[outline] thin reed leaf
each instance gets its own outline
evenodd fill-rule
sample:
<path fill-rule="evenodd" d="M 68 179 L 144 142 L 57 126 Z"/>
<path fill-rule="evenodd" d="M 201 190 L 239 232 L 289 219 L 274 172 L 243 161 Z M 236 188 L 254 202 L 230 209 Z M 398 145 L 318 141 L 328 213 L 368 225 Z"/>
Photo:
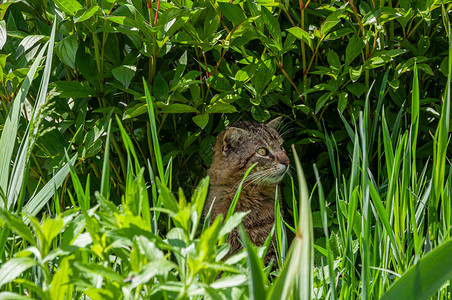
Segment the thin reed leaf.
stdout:
<path fill-rule="evenodd" d="M 257 300 L 261 299 L 265 299 L 266 295 L 266 278 L 263 272 L 263 265 L 257 254 L 256 250 L 254 246 L 248 237 L 243 227 L 244 226 L 239 226 L 239 230 L 240 236 L 248 254 L 247 263 L 250 272 L 249 281 L 249 298 Z"/>
<path fill-rule="evenodd" d="M 334 265 L 334 260 L 333 256 L 331 252 L 330 243 L 330 239 L 328 229 L 328 223 L 326 209 L 326 203 L 324 196 L 323 187 L 321 183 L 320 178 L 316 164 L 313 165 L 316 180 L 319 199 L 320 209 L 322 219 L 322 223 L 326 242 L 326 255 L 328 262 L 328 266 L 329 276 L 330 285 L 328 291 L 331 295 L 331 299 L 337 299 L 337 297 L 334 280 L 335 276 Z"/>
<path fill-rule="evenodd" d="M 110 191 L 110 170 L 109 166 L 110 160 L 109 162 L 110 144 L 110 143 L 111 121 L 111 119 L 108 124 L 107 131 L 106 135 L 107 135 L 104 154 L 102 172 L 101 183 L 100 192 L 105 199 L 107 200 L 109 199 Z"/>
<path fill-rule="evenodd" d="M 150 124 L 152 140 L 153 150 L 155 157 L 155 162 L 156 160 L 158 174 L 161 179 L 166 184 L 164 173 L 163 162 L 160 150 L 156 124 L 155 114 L 154 113 L 153 101 L 149 91 L 148 84 L 143 77 L 143 83 L 145 94 L 148 112 L 150 120 Z"/>

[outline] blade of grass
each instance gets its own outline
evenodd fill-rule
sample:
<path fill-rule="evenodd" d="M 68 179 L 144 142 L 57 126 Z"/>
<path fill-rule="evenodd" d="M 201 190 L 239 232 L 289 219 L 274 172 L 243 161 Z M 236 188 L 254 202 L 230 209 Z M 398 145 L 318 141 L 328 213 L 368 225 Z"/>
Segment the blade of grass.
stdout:
<path fill-rule="evenodd" d="M 328 267 L 330 284 L 329 293 L 331 293 L 331 298 L 335 300 L 337 297 L 334 280 L 335 276 L 334 265 L 334 261 L 332 253 L 330 247 L 330 241 L 328 229 L 328 224 L 327 217 L 325 200 L 324 196 L 323 187 L 321 183 L 319 174 L 317 168 L 316 164 L 313 166 L 318 188 L 319 201 L 323 227 L 326 243 L 326 248 L 328 263 Z"/>
<path fill-rule="evenodd" d="M 152 98 L 149 91 L 148 84 L 143 77 L 143 83 L 144 87 L 147 106 L 149 116 L 150 120 L 153 149 L 157 166 L 158 174 L 162 181 L 166 184 L 164 173 L 163 162 L 160 150 L 155 117 L 153 105 Z"/>
<path fill-rule="evenodd" d="M 256 250 L 246 233 L 243 226 L 239 226 L 239 231 L 242 241 L 245 246 L 247 253 L 248 253 L 247 264 L 250 270 L 249 283 L 249 295 L 250 299 L 257 299 L 255 300 L 265 299 L 266 295 L 266 291 L 265 287 L 266 283 L 266 278 L 263 272 L 263 265 L 257 254 Z"/>
<path fill-rule="evenodd" d="M 47 42 L 39 53 L 34 59 L 34 62 L 30 68 L 13 102 L 13 106 L 7 118 L 3 128 L 0 140 L 0 175 L 0 191 L 6 196 L 8 182 L 10 170 L 11 160 L 14 148 L 16 144 L 17 132 L 19 124 L 20 115 L 20 111 L 37 70 L 41 62 L 48 45 Z M 0 203 L 1 207 L 5 208 L 6 199 L 1 198 L 5 201 L 4 204 Z"/>
<path fill-rule="evenodd" d="M 56 21 L 54 21 L 48 44 L 47 55 L 42 77 L 40 84 L 36 103 L 32 112 L 32 116 L 28 125 L 25 137 L 21 143 L 20 149 L 15 161 L 10 183 L 7 190 L 7 207 L 8 209 L 16 205 L 21 190 L 28 178 L 24 176 L 28 167 L 29 159 L 35 140 L 38 134 L 40 119 L 41 107 L 46 103 L 46 97 L 51 71 L 55 35 Z"/>
<path fill-rule="evenodd" d="M 111 120 L 108 122 L 107 135 L 103 160 L 103 164 L 101 182 L 101 186 L 100 191 L 104 198 L 107 200 L 109 199 L 110 189 L 110 175 L 109 162 L 110 142 Z"/>

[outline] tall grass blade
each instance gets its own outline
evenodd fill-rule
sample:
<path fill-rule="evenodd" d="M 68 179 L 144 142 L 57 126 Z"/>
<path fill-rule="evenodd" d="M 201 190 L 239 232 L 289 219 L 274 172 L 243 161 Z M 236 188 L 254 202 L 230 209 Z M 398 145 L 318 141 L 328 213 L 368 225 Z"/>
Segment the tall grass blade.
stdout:
<path fill-rule="evenodd" d="M 250 299 L 260 300 L 261 299 L 265 299 L 266 295 L 266 291 L 265 286 L 266 278 L 263 272 L 263 265 L 257 254 L 256 250 L 246 233 L 243 226 L 239 226 L 239 231 L 241 238 L 248 254 L 247 264 L 250 270 L 249 283 L 249 293 Z"/>
<path fill-rule="evenodd" d="M 301 164 L 297 153 L 294 146 L 292 144 L 292 148 L 294 155 L 297 172 L 298 181 L 300 189 L 300 222 L 297 231 L 297 236 L 301 236 L 301 258 L 298 277 L 300 297 L 298 298 L 305 300 L 311 299 L 312 295 L 313 285 L 314 252 L 313 243 L 314 245 L 314 239 L 311 209 L 309 199 L 309 191 Z"/>
<path fill-rule="evenodd" d="M 311 210 L 309 200 L 309 190 L 307 186 L 305 177 L 297 154 L 294 146 L 292 144 L 292 150 L 294 154 L 298 180 L 300 189 L 299 214 L 299 224 L 297 224 L 297 233 L 293 241 L 287 254 L 283 269 L 281 271 L 276 281 L 270 289 L 268 295 L 268 299 L 276 300 L 277 299 L 311 299 L 313 287 L 314 251 L 314 242 Z"/>
<path fill-rule="evenodd" d="M 10 183 L 7 192 L 7 207 L 8 209 L 15 205 L 18 200 L 23 184 L 23 180 L 27 181 L 29 179 L 23 175 L 25 175 L 29 157 L 39 130 L 40 116 L 42 106 L 45 104 L 51 69 L 53 55 L 56 21 L 54 22 L 48 43 L 47 55 L 42 78 L 40 84 L 38 95 L 26 133 L 26 134 L 21 144 L 19 152 L 16 158 Z"/>
<path fill-rule="evenodd" d="M 429 204 L 429 226 L 432 240 L 436 240 L 437 235 L 437 231 L 439 224 L 438 207 L 440 198 L 443 198 L 446 163 L 447 150 L 449 142 L 450 100 L 452 73 L 452 36 L 449 34 L 449 52 L 448 71 L 447 82 L 442 109 L 441 115 L 435 136 L 433 168 L 433 178 L 434 184 L 433 193 L 433 197 Z M 447 24 L 448 32 L 450 32 L 450 23 L 448 20 Z"/>
<path fill-rule="evenodd" d="M 331 250 L 330 245 L 330 241 L 328 229 L 328 224 L 325 199 L 322 185 L 320 179 L 316 164 L 314 164 L 314 171 L 317 183 L 317 188 L 319 197 L 319 201 L 321 214 L 323 228 L 326 241 L 326 246 L 328 265 L 329 276 L 330 286 L 329 291 L 331 294 L 331 299 L 337 299 L 337 297 L 334 280 L 335 276 L 334 267 L 334 259 Z"/>
<path fill-rule="evenodd" d="M 107 137 L 105 145 L 105 149 L 104 153 L 103 164 L 101 182 L 101 186 L 100 191 L 104 198 L 108 200 L 109 199 L 110 189 L 110 175 L 109 162 L 110 142 L 111 120 L 110 120 L 108 124 L 107 133 Z"/>
<path fill-rule="evenodd" d="M 2 194 L 6 196 L 12 156 L 14 148 L 16 144 L 17 133 L 20 116 L 20 111 L 37 70 L 41 62 L 48 45 L 46 43 L 37 56 L 35 57 L 34 62 L 30 68 L 13 102 L 13 106 L 8 116 L 4 125 L 0 139 L 0 175 L 0 195 Z M 0 206 L 5 208 L 6 203 L 6 199 L 1 199 Z M 3 200 L 5 201 L 2 205 Z"/>
<path fill-rule="evenodd" d="M 47 183 L 45 186 L 26 203 L 21 212 L 31 216 L 36 216 L 44 206 L 50 199 L 54 194 L 56 190 L 64 181 L 68 175 L 70 171 L 70 165 L 74 165 L 78 155 L 74 155 L 70 160 L 70 161 L 63 166 Z"/>
<path fill-rule="evenodd" d="M 149 117 L 150 119 L 151 133 L 153 145 L 153 149 L 157 166 L 158 174 L 162 181 L 166 184 L 164 173 L 163 162 L 160 150 L 155 117 L 153 105 L 153 101 L 147 84 L 143 77 L 143 83 L 144 87 L 147 106 Z"/>

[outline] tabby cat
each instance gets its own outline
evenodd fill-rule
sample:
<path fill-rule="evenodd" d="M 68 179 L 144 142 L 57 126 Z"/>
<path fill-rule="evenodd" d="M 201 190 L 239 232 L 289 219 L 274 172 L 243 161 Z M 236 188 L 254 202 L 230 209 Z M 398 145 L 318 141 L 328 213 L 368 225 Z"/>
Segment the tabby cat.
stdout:
<path fill-rule="evenodd" d="M 282 118 L 278 117 L 265 124 L 253 122 L 241 121 L 226 129 L 218 135 L 213 151 L 213 161 L 208 173 L 210 180 L 210 187 L 207 201 L 204 210 L 204 215 L 208 212 L 215 198 L 211 213 L 211 222 L 221 213 L 225 217 L 241 180 L 246 172 L 253 164 L 257 163 L 243 184 L 242 190 L 236 206 L 235 211 L 250 211 L 248 215 L 241 221 L 254 245 L 262 246 L 270 233 L 275 219 L 275 195 L 276 187 L 288 170 L 290 161 L 283 147 L 283 140 L 276 130 Z M 231 246 L 229 256 L 242 249 L 237 229 L 229 234 L 228 242 Z M 275 259 L 274 238 L 268 250 L 265 259 L 267 265 L 271 259 Z"/>

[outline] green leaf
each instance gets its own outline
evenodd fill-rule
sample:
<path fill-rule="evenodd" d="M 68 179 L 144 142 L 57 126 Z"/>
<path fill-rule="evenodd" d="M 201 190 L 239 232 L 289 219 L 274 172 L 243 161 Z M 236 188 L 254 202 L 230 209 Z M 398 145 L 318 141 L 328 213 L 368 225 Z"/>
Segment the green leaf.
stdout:
<path fill-rule="evenodd" d="M 246 17 L 242 10 L 239 6 L 232 3 L 222 2 L 218 2 L 219 8 L 220 8 L 220 12 L 223 13 L 226 18 L 232 22 L 234 26 L 235 26 L 246 19 Z"/>
<path fill-rule="evenodd" d="M 73 274 L 73 271 L 69 263 L 70 258 L 64 256 L 61 260 L 58 266 L 58 270 L 56 272 L 53 276 L 52 282 L 50 288 L 49 292 L 51 300 L 61 300 L 69 298 L 69 294 L 71 290 L 71 283 L 70 281 Z"/>
<path fill-rule="evenodd" d="M 139 273 L 133 276 L 132 284 L 130 288 L 135 288 L 140 285 L 144 284 L 156 276 L 167 275 L 169 272 L 177 267 L 173 262 L 165 260 L 161 260 L 159 261 L 154 261 L 149 263 L 145 265 Z"/>
<path fill-rule="evenodd" d="M 442 285 L 452 277 L 452 254 L 452 240 L 448 240 L 436 248 L 421 259 L 404 273 L 402 277 L 397 280 L 382 297 L 381 300 L 401 299 L 402 296 L 405 299 L 428 299 L 434 295 Z"/>
<path fill-rule="evenodd" d="M 12 214 L 6 210 L 0 209 L 0 218 L 9 228 L 11 230 L 20 236 L 26 241 L 33 245 L 37 245 L 36 244 L 35 238 L 30 229 L 22 220 L 22 219 Z"/>
<path fill-rule="evenodd" d="M 198 115 L 193 117 L 192 120 L 202 129 L 204 129 L 206 126 L 209 120 L 209 115 L 207 114 L 201 114 L 203 115 Z"/>
<path fill-rule="evenodd" d="M 78 1 L 74 0 L 54 0 L 54 3 L 63 11 L 68 14 L 72 16 L 74 16 L 76 12 L 82 9 L 83 9 L 83 7 Z"/>
<path fill-rule="evenodd" d="M 191 106 L 185 104 L 175 103 L 176 104 L 171 104 L 164 107 L 162 110 L 163 113 L 199 113 L 199 111 L 195 108 Z"/>
<path fill-rule="evenodd" d="M 147 104 L 143 104 L 141 103 L 129 108 L 125 111 L 122 119 L 125 120 L 130 118 L 134 118 L 147 112 Z"/>
<path fill-rule="evenodd" d="M 69 66 L 73 69 L 75 69 L 75 63 L 77 50 L 78 46 L 77 37 L 74 35 L 70 35 L 62 40 L 56 44 L 55 49 L 55 51 L 57 55 L 65 64 Z"/>
<path fill-rule="evenodd" d="M 259 122 L 263 122 L 267 121 L 270 117 L 271 116 L 268 110 L 263 108 L 260 106 L 253 106 L 252 109 L 252 115 L 255 120 Z"/>
<path fill-rule="evenodd" d="M 41 62 L 43 56 L 46 49 L 45 45 L 36 57 L 21 86 L 17 93 L 12 105 L 12 109 L 10 109 L 8 117 L 4 124 L 0 140 L 0 175 L 0 194 L 6 195 L 7 189 L 7 185 L 9 177 L 11 160 L 14 148 L 16 144 L 16 139 L 21 109 L 38 67 Z M 4 208 L 6 204 L 0 205 L 0 207 Z"/>
<path fill-rule="evenodd" d="M 264 20 L 264 22 L 271 35 L 275 41 L 278 48 L 278 50 L 282 50 L 282 42 L 280 25 L 278 21 L 268 9 L 264 6 L 261 7 L 263 13 L 262 16 Z"/>
<path fill-rule="evenodd" d="M 59 93 L 59 97 L 66 98 L 75 98 L 96 97 L 100 95 L 100 93 L 91 87 L 89 85 L 87 82 L 71 81 L 57 81 L 52 84 L 51 87 L 57 89 L 55 90 Z"/>
<path fill-rule="evenodd" d="M 229 233 L 240 224 L 242 220 L 249 212 L 237 212 L 231 216 L 225 223 L 220 230 L 219 237 L 225 236 L 224 235 Z"/>
<path fill-rule="evenodd" d="M 95 275 L 99 275 L 103 277 L 104 278 L 108 278 L 117 282 L 122 282 L 123 278 L 117 273 L 113 270 L 107 267 L 101 265 L 89 263 L 85 263 L 80 261 L 74 262 L 74 266 L 79 270 L 86 273 L 90 276 Z"/>
<path fill-rule="evenodd" d="M 35 260 L 29 257 L 17 257 L 11 259 L 2 265 L 0 269 L 0 288 L 5 284 L 10 282 L 18 277 L 25 271 L 31 267 L 36 265 L 37 263 Z"/>
<path fill-rule="evenodd" d="M 313 50 L 313 47 L 311 38 L 309 37 L 309 33 L 299 27 L 293 27 L 286 30 L 288 31 L 297 38 L 304 42 Z"/>
<path fill-rule="evenodd" d="M 6 22 L 4 20 L 0 20 L 0 49 L 1 51 L 6 42 L 7 38 L 7 33 Z"/>
<path fill-rule="evenodd" d="M 342 114 L 345 109 L 347 105 L 348 99 L 348 93 L 344 92 L 342 92 L 339 96 L 338 107 L 338 109 Z"/>
<path fill-rule="evenodd" d="M 23 296 L 12 292 L 1 292 L 0 295 L 0 300 L 27 300 L 31 299 L 31 298 L 27 296 Z"/>
<path fill-rule="evenodd" d="M 74 23 L 82 22 L 89 19 L 90 18 L 94 15 L 100 15 L 101 13 L 101 9 L 99 6 L 95 5 L 93 6 L 87 10 L 83 9 L 79 10 L 74 17 Z"/>
<path fill-rule="evenodd" d="M 166 102 L 168 98 L 168 93 L 169 89 L 168 84 L 162 76 L 159 75 L 155 77 L 153 85 L 153 95 L 155 99 L 159 101 Z"/>
<path fill-rule="evenodd" d="M 35 216 L 50 199 L 54 195 L 56 188 L 60 186 L 65 180 L 70 171 L 69 164 L 74 164 L 78 155 L 74 155 L 71 159 L 69 163 L 66 163 L 47 183 L 40 191 L 31 198 L 24 207 L 23 210 L 24 213 L 31 216 Z"/>
<path fill-rule="evenodd" d="M 243 244 L 245 244 L 246 251 L 248 255 L 247 262 L 248 268 L 250 269 L 249 282 L 249 293 L 250 299 L 254 299 L 257 300 L 266 298 L 266 291 L 265 287 L 266 283 L 266 277 L 263 273 L 263 264 L 261 260 L 258 256 L 255 248 L 245 231 L 243 226 L 239 226 L 239 231 Z"/>
<path fill-rule="evenodd" d="M 237 112 L 237 110 L 233 105 L 225 103 L 220 103 L 218 102 L 207 108 L 206 113 L 232 113 Z"/>
<path fill-rule="evenodd" d="M 327 56 L 327 60 L 329 64 L 337 69 L 339 69 L 341 66 L 342 65 L 340 61 L 339 57 L 336 52 L 333 51 L 335 50 L 329 50 Z"/>
<path fill-rule="evenodd" d="M 362 50 L 365 46 L 364 42 L 362 38 L 358 38 L 357 34 L 354 34 L 350 40 L 346 48 L 346 55 L 345 64 L 348 65 L 360 54 Z"/>
<path fill-rule="evenodd" d="M 361 64 L 358 69 L 356 69 L 352 67 L 349 68 L 349 72 L 351 80 L 354 82 L 358 81 L 362 73 L 363 67 Z"/>
<path fill-rule="evenodd" d="M 115 79 L 116 79 L 123 84 L 127 90 L 129 86 L 132 79 L 135 75 L 136 71 L 136 66 L 130 65 L 123 65 L 118 67 L 117 67 L 112 70 L 112 73 Z"/>

